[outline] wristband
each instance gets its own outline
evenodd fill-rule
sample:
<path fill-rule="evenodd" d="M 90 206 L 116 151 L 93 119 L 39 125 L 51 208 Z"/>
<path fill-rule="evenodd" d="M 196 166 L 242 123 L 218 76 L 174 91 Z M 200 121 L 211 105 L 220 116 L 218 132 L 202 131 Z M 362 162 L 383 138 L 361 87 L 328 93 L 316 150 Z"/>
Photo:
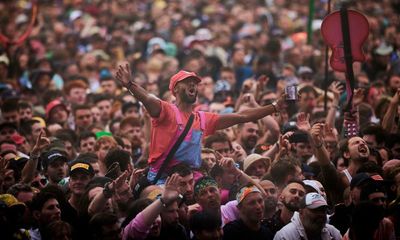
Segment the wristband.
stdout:
<path fill-rule="evenodd" d="M 174 202 L 178 200 L 182 200 L 183 198 L 184 197 L 180 194 L 179 193 L 176 199 L 171 201 L 172 202 L 166 202 L 163 197 L 160 197 L 159 199 L 163 207 L 163 208 L 167 208 L 169 206 Z"/>
<path fill-rule="evenodd" d="M 168 205 L 162 197 L 159 198 L 159 199 L 161 203 L 163 208 L 167 208 L 169 204 Z"/>
<path fill-rule="evenodd" d="M 273 106 L 274 110 L 274 112 L 279 112 L 277 108 L 277 101 L 275 101 L 270 104 Z"/>

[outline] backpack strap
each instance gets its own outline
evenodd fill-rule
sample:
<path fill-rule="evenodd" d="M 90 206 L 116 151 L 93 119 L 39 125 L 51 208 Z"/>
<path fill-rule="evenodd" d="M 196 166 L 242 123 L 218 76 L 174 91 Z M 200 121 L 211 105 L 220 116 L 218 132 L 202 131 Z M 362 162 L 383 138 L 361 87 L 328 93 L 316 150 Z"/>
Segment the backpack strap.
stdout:
<path fill-rule="evenodd" d="M 192 113 L 189 118 L 183 131 L 180 135 L 176 142 L 174 144 L 172 148 L 167 155 L 160 168 L 158 171 L 156 176 L 153 182 L 153 184 L 156 184 L 166 169 L 168 165 L 172 159 L 179 147 L 181 143 L 182 143 L 193 123 L 194 118 L 194 114 Z"/>
<path fill-rule="evenodd" d="M 203 133 L 204 129 L 205 131 L 206 119 L 205 112 L 203 111 L 198 111 L 200 118 L 200 127 Z"/>
<path fill-rule="evenodd" d="M 174 110 L 177 123 L 180 126 L 184 125 L 183 124 L 182 118 L 180 113 L 179 110 L 175 104 L 171 104 L 173 109 Z"/>

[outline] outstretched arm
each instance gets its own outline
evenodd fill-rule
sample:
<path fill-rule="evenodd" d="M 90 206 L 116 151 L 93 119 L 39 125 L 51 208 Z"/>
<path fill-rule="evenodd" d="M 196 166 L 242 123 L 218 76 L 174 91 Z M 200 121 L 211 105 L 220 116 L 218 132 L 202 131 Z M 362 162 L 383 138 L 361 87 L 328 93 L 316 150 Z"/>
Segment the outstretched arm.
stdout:
<path fill-rule="evenodd" d="M 232 126 L 238 124 L 242 123 L 255 121 L 273 113 L 278 111 L 284 107 L 286 95 L 284 93 L 276 102 L 276 107 L 271 104 L 269 105 L 247 109 L 237 113 L 228 114 L 220 115 L 216 128 L 218 130 L 224 129 Z"/>
<path fill-rule="evenodd" d="M 140 85 L 133 81 L 130 67 L 127 62 L 124 67 L 121 63 L 118 67 L 115 77 L 121 84 L 123 86 L 141 102 L 142 102 L 151 117 L 156 118 L 160 115 L 161 109 L 161 105 L 160 100 L 155 97 L 151 95 L 144 89 Z"/>

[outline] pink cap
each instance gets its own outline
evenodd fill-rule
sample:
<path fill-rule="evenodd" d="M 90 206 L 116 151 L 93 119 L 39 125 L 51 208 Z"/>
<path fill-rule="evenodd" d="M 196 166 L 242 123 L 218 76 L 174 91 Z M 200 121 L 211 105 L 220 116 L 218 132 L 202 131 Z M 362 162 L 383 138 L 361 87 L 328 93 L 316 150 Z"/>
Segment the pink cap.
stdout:
<path fill-rule="evenodd" d="M 47 105 L 45 109 L 46 118 L 48 119 L 50 116 L 50 114 L 53 109 L 58 106 L 62 106 L 67 110 L 66 106 L 59 100 L 57 99 L 52 101 L 48 104 Z"/>
<path fill-rule="evenodd" d="M 201 82 L 201 80 L 197 75 L 197 74 L 193 72 L 190 72 L 182 70 L 180 71 L 171 77 L 169 86 L 169 90 L 173 93 L 173 90 L 177 83 L 190 77 L 196 78 L 197 82 Z"/>

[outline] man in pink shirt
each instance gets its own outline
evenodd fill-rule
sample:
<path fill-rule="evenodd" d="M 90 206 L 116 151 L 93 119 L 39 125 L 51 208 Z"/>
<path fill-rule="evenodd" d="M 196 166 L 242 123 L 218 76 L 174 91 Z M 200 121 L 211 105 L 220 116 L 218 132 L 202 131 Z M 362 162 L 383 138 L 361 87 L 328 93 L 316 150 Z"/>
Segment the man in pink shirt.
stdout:
<path fill-rule="evenodd" d="M 202 138 L 212 134 L 216 131 L 238 124 L 257 120 L 275 112 L 282 108 L 285 100 L 285 96 L 281 96 L 278 100 L 269 105 L 245 110 L 244 112 L 220 115 L 218 114 L 199 111 L 194 112 L 193 107 L 197 99 L 198 91 L 198 84 L 202 79 L 194 73 L 181 70 L 170 78 L 169 90 L 176 98 L 176 104 L 174 105 L 161 100 L 150 94 L 137 83 L 133 81 L 129 64 L 124 65 L 119 65 L 116 75 L 116 79 L 132 94 L 140 101 L 142 102 L 152 119 L 150 151 L 148 162 L 150 166 L 148 177 L 149 181 L 154 181 L 157 173 L 170 150 L 185 127 L 190 115 L 194 113 L 194 120 L 191 128 L 170 162 L 166 169 L 169 169 L 180 162 L 188 164 L 191 168 L 196 169 L 200 168 L 201 164 L 201 146 Z M 166 170 L 157 183 L 160 184 L 166 179 Z"/>

